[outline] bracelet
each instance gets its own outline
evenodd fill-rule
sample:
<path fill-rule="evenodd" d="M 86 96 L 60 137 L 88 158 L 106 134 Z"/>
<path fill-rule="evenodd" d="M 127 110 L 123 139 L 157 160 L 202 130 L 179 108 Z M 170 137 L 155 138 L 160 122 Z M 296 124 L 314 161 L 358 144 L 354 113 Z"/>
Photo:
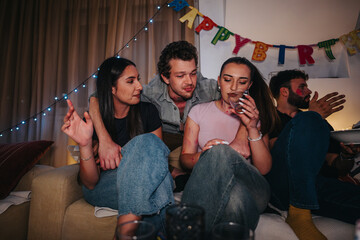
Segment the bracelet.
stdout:
<path fill-rule="evenodd" d="M 87 161 L 93 158 L 93 155 L 89 156 L 91 157 L 85 158 L 85 159 L 80 157 L 80 160 L 85 161 Z"/>
<path fill-rule="evenodd" d="M 253 139 L 248 136 L 247 138 L 248 140 L 253 142 L 261 140 L 263 135 L 262 134 L 260 130 L 259 132 L 260 136 L 257 138 Z"/>

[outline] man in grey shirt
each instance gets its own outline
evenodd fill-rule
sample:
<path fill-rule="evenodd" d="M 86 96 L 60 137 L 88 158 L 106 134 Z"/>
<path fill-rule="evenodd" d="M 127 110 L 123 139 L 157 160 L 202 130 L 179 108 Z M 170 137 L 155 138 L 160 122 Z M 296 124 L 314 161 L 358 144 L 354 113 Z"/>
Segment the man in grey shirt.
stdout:
<path fill-rule="evenodd" d="M 217 90 L 217 82 L 212 79 L 207 79 L 197 72 L 198 57 L 196 48 L 191 44 L 185 41 L 179 41 L 168 44 L 163 50 L 157 66 L 158 70 L 158 75 L 150 81 L 148 85 L 144 86 L 141 97 L 141 101 L 151 102 L 157 107 L 163 126 L 163 140 L 171 150 L 182 145 L 182 135 L 186 118 L 191 108 L 197 104 L 214 100 L 219 98 L 220 94 Z M 99 155 L 101 167 L 105 170 L 108 169 L 113 169 L 117 167 L 121 158 L 121 147 L 114 143 L 105 128 L 100 115 L 97 98 L 92 96 L 90 99 L 90 115 L 93 121 L 99 140 Z"/>

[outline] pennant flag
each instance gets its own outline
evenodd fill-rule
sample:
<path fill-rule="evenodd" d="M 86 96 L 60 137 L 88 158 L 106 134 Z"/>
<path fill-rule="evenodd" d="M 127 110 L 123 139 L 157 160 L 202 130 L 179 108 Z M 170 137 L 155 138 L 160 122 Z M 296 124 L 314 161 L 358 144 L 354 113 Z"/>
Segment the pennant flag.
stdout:
<path fill-rule="evenodd" d="M 191 6 L 189 8 L 193 9 L 178 20 L 183 23 L 186 21 L 188 21 L 188 28 L 192 29 L 193 24 L 195 19 L 197 15 L 201 15 L 197 9 Z"/>
<path fill-rule="evenodd" d="M 320 48 L 324 48 L 327 56 L 328 56 L 329 59 L 333 60 L 336 58 L 333 55 L 331 48 L 331 46 L 335 44 L 335 43 L 340 40 L 338 39 L 333 39 L 329 40 L 321 42 L 318 43 L 318 47 Z"/>
<path fill-rule="evenodd" d="M 298 48 L 299 60 L 300 64 L 302 65 L 306 64 L 306 60 L 309 64 L 314 64 L 315 62 L 313 58 L 311 56 L 313 52 L 313 48 L 311 46 L 303 45 L 298 45 L 297 48 Z"/>
<path fill-rule="evenodd" d="M 174 7 L 174 10 L 177 12 L 184 8 L 185 7 L 189 6 L 189 4 L 185 1 L 187 0 L 175 0 L 168 4 L 168 7 Z"/>
<path fill-rule="evenodd" d="M 267 55 L 266 56 L 266 52 L 268 49 L 269 45 L 259 41 L 255 42 L 253 42 L 255 45 L 254 51 L 252 56 L 252 60 L 257 61 L 263 61 L 265 60 Z"/>
<path fill-rule="evenodd" d="M 244 38 L 237 34 L 235 34 L 235 44 L 236 44 L 234 49 L 232 53 L 236 55 L 241 47 L 245 45 L 246 43 L 251 42 L 251 40 L 247 38 Z"/>
<path fill-rule="evenodd" d="M 278 64 L 284 64 L 285 62 L 285 49 L 287 48 L 292 49 L 296 48 L 295 47 L 283 45 L 273 45 L 273 47 L 275 47 L 279 48 L 279 51 Z"/>
<path fill-rule="evenodd" d="M 342 35 L 340 38 L 340 40 L 345 46 L 347 48 L 348 54 L 353 55 L 356 53 L 355 45 L 360 51 L 360 39 L 357 33 L 360 32 L 360 31 L 355 30 L 347 34 Z"/>
<path fill-rule="evenodd" d="M 217 33 L 213 39 L 211 43 L 215 45 L 218 41 L 219 40 L 223 41 L 227 40 L 230 36 L 231 35 L 235 35 L 227 29 L 223 27 L 219 26 L 219 29 Z"/>
<path fill-rule="evenodd" d="M 218 25 L 214 23 L 209 17 L 205 16 L 203 16 L 204 20 L 196 27 L 195 31 L 198 33 L 203 29 L 207 31 L 211 30 L 214 26 L 216 26 Z"/>

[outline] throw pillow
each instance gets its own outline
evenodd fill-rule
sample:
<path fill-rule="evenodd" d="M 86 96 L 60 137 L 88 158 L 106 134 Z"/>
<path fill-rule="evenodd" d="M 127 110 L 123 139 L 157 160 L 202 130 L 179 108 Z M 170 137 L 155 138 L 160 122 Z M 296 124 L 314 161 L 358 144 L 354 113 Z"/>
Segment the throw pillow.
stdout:
<path fill-rule="evenodd" d="M 37 162 L 50 147 L 54 142 L 52 141 L 40 140 L 42 141 L 37 141 L 25 142 L 9 144 L 0 144 L 0 199 L 7 197 L 17 184 L 20 180 Z"/>

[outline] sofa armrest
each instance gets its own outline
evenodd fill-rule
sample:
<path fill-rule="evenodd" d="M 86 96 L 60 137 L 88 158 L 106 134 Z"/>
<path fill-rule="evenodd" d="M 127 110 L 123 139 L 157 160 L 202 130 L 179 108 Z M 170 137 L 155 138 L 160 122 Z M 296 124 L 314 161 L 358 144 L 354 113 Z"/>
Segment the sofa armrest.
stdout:
<path fill-rule="evenodd" d="M 54 167 L 46 165 L 36 165 L 26 173 L 21 179 L 15 188 L 14 191 L 30 191 L 31 189 L 32 181 L 39 175 L 47 171 L 55 169 Z"/>
<path fill-rule="evenodd" d="M 30 205 L 29 227 L 28 236 L 29 240 L 34 239 L 38 240 L 45 239 L 61 239 L 61 235 L 64 217 L 66 209 L 69 205 L 83 196 L 82 194 L 81 187 L 77 181 L 77 177 L 80 165 L 76 164 L 62 167 L 49 171 L 40 175 L 33 180 L 32 189 L 32 199 Z"/>

